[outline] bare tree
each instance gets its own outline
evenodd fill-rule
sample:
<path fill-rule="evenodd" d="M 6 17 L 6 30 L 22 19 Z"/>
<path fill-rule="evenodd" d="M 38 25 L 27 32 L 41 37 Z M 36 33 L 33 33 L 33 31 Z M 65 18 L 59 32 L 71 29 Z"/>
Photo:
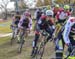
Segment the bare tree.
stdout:
<path fill-rule="evenodd" d="M 42 0 L 37 0 L 36 6 L 38 7 L 43 6 Z"/>
<path fill-rule="evenodd" d="M 0 4 L 0 8 L 3 10 L 4 14 L 4 18 L 7 19 L 7 15 L 8 11 L 7 7 L 9 2 L 11 1 L 9 0 L 1 0 Z"/>
<path fill-rule="evenodd" d="M 24 0 L 20 0 L 19 3 L 19 9 L 25 9 L 27 6 L 25 1 Z"/>

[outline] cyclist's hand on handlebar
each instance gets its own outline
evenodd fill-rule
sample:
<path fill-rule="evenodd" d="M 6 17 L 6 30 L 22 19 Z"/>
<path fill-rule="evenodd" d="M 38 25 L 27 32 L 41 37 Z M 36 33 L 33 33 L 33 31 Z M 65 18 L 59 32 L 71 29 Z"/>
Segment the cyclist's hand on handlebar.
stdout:
<path fill-rule="evenodd" d="M 66 46 L 71 47 L 73 45 L 70 43 L 66 43 Z"/>

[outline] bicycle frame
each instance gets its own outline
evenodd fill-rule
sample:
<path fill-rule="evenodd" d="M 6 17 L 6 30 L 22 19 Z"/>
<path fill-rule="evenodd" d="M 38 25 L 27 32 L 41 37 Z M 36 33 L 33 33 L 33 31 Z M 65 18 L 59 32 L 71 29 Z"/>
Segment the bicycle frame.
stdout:
<path fill-rule="evenodd" d="M 71 59 L 75 59 L 75 46 L 72 46 L 71 49 L 72 50 L 70 54 L 69 52 L 69 55 L 64 59 L 68 59 L 66 58 Z"/>
<path fill-rule="evenodd" d="M 41 40 L 43 41 L 40 42 L 37 54 L 36 58 L 38 59 L 42 59 L 44 52 L 45 47 L 46 43 L 45 45 L 47 34 L 48 33 L 42 34 L 46 31 L 43 31 L 43 33 L 41 33 Z M 45 36 L 45 34 L 46 34 L 46 35 Z M 40 56 L 40 57 L 39 58 L 39 56 Z"/>
<path fill-rule="evenodd" d="M 22 28 L 24 29 L 20 29 L 20 34 L 19 32 L 20 38 L 20 45 L 19 43 L 20 47 L 19 45 L 19 51 L 17 52 L 21 53 L 24 42 L 25 35 L 26 31 L 26 28 Z"/>
<path fill-rule="evenodd" d="M 75 46 L 72 47 L 72 53 L 71 51 L 70 56 L 75 56 Z"/>

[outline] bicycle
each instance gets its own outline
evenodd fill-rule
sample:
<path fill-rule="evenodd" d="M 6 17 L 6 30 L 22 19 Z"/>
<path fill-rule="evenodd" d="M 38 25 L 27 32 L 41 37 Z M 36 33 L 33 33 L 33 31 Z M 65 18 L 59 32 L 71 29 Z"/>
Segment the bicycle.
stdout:
<path fill-rule="evenodd" d="M 32 54 L 32 58 L 38 59 L 42 59 L 44 53 L 45 45 L 47 44 L 45 44 L 47 36 L 48 36 L 46 32 L 44 31 L 42 31 L 41 34 L 40 39 L 42 36 L 42 41 L 41 42 L 37 44 L 37 48 L 36 46 L 33 51 L 34 51 L 33 56 Z"/>
<path fill-rule="evenodd" d="M 18 40 L 17 34 L 18 30 L 18 26 L 12 26 L 11 24 L 12 34 L 11 38 L 12 36 L 10 44 L 12 45 L 14 41 L 14 40 Z"/>
<path fill-rule="evenodd" d="M 46 42 L 46 38 L 48 37 L 48 33 L 47 32 L 43 30 L 42 33 L 42 40 L 39 46 L 38 52 L 37 55 L 37 59 L 42 59 L 44 53 Z"/>
<path fill-rule="evenodd" d="M 24 44 L 25 40 L 25 38 L 26 28 L 24 26 L 24 28 L 20 30 L 19 36 L 20 38 L 18 50 L 18 53 L 21 53 L 22 52 L 22 48 Z"/>
<path fill-rule="evenodd" d="M 72 51 L 69 53 L 69 51 L 67 51 L 68 54 L 66 58 L 64 59 L 75 59 L 75 46 L 72 46 L 70 47 Z"/>

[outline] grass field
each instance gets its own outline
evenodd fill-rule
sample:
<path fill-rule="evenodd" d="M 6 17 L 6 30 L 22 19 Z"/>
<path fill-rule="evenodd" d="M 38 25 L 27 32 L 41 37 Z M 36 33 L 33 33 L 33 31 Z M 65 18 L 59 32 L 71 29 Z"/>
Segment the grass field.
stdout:
<path fill-rule="evenodd" d="M 10 26 L 11 22 L 9 19 L 8 21 L 0 22 L 0 33 L 7 33 L 11 32 Z"/>

